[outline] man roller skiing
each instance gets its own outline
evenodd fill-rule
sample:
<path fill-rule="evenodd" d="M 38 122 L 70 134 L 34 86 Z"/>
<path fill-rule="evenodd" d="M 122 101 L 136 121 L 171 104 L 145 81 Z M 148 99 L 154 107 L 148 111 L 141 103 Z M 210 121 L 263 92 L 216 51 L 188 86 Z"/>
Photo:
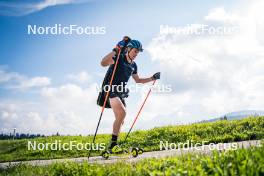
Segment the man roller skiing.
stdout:
<path fill-rule="evenodd" d="M 129 37 L 125 36 L 122 41 L 118 42 L 117 46 L 113 50 L 113 51 L 106 55 L 101 61 L 101 65 L 104 67 L 109 66 L 108 70 L 105 77 L 102 88 L 109 84 L 110 79 L 113 73 L 115 63 L 117 62 L 117 65 L 112 83 L 109 94 L 109 100 L 108 98 L 105 108 L 112 108 L 115 116 L 115 120 L 113 124 L 112 137 L 109 147 L 109 150 L 113 153 L 117 153 L 122 151 L 121 147 L 117 143 L 118 136 L 120 132 L 120 129 L 122 125 L 126 115 L 126 107 L 125 100 L 128 96 L 128 89 L 126 89 L 126 85 L 130 77 L 132 76 L 136 83 L 147 83 L 155 80 L 160 78 L 160 72 L 155 73 L 154 75 L 148 78 L 143 78 L 139 77 L 138 72 L 137 65 L 135 62 L 136 56 L 137 58 L 138 53 L 143 51 L 142 44 L 137 40 L 131 40 Z M 98 97 L 97 104 L 103 106 L 104 99 L 106 94 L 103 88 Z M 119 53 L 119 59 L 117 58 Z"/>

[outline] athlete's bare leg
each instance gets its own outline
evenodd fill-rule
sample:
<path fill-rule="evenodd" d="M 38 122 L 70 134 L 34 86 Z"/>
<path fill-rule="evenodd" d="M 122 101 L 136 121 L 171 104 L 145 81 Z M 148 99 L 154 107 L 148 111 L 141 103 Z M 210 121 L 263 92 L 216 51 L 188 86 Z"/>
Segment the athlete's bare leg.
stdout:
<path fill-rule="evenodd" d="M 112 134 L 118 136 L 122 125 L 126 115 L 126 109 L 124 105 L 120 99 L 119 97 L 113 97 L 115 98 L 110 98 L 110 103 L 111 107 L 113 110 L 115 116 L 115 120 L 113 124 L 113 130 Z"/>

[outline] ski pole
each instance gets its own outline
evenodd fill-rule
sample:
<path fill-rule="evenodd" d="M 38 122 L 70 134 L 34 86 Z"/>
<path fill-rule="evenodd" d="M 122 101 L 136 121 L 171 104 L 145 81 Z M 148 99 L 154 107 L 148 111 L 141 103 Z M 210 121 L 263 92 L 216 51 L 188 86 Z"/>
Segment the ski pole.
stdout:
<path fill-rule="evenodd" d="M 107 91 L 103 106 L 102 107 L 101 113 L 97 124 L 96 131 L 95 131 L 93 139 L 92 144 L 94 144 L 98 130 L 102 117 L 106 104 L 109 94 L 110 91 Z M 110 88 L 112 85 L 112 83 L 116 70 L 120 55 L 121 51 L 121 49 L 122 48 L 118 47 L 119 51 L 118 49 L 118 54 L 117 58 L 112 74 L 111 79 L 109 85 Z M 91 150 L 90 148 L 88 156 L 88 161 L 91 153 Z"/>
<path fill-rule="evenodd" d="M 137 114 L 133 122 L 133 123 L 130 128 L 129 132 L 127 134 L 123 143 L 125 143 L 134 125 L 138 118 L 140 113 L 144 106 L 146 102 L 146 101 L 148 98 L 150 94 L 152 89 L 150 87 L 150 89 L 145 99 L 140 108 L 140 109 Z M 155 84 L 156 80 L 154 80 L 152 86 Z"/>

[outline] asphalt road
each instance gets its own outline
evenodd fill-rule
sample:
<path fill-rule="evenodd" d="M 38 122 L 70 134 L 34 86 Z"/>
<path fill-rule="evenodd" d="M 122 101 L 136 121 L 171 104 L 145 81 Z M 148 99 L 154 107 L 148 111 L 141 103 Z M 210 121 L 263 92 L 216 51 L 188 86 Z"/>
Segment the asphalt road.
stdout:
<path fill-rule="evenodd" d="M 143 159 L 150 158 L 160 158 L 172 156 L 177 156 L 192 153 L 210 154 L 213 150 L 224 151 L 229 149 L 242 148 L 248 148 L 252 146 L 260 146 L 261 144 L 261 140 L 253 140 L 249 141 L 245 141 L 229 143 L 221 143 L 213 145 L 207 145 L 201 146 L 197 148 L 188 148 L 168 150 L 156 151 L 150 152 L 146 152 L 142 154 L 135 158 L 129 155 L 125 156 L 110 156 L 110 158 L 106 160 L 99 156 L 94 157 L 90 157 L 89 162 L 87 157 L 74 158 L 58 159 L 42 160 L 22 161 L 10 162 L 0 163 L 0 168 L 4 168 L 11 167 L 21 164 L 21 163 L 28 164 L 36 166 L 40 166 L 49 165 L 54 163 L 71 162 L 75 162 L 80 163 L 85 162 L 102 164 L 113 163 L 122 161 L 127 162 L 136 162 Z"/>

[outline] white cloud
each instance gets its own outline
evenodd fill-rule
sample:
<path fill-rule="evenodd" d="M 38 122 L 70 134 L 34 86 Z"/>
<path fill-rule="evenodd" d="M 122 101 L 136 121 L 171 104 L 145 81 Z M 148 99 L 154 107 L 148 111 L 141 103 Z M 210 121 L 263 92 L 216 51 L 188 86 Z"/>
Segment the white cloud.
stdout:
<path fill-rule="evenodd" d="M 224 7 L 220 7 L 212 9 L 211 9 L 208 14 L 209 15 L 205 16 L 205 20 L 211 21 L 222 22 L 228 24 L 228 23 L 232 23 L 236 22 L 240 20 L 240 16 L 234 12 L 230 13 L 227 13 Z"/>
<path fill-rule="evenodd" d="M 96 86 L 95 84 L 91 84 L 86 88 L 82 88 L 77 85 L 73 84 L 64 84 L 66 85 L 62 85 L 59 87 L 47 87 L 42 89 L 41 94 L 44 100 L 51 106 L 48 107 L 56 111 L 73 109 L 77 110 L 78 109 L 83 109 L 82 107 L 87 105 L 88 106 L 91 104 L 95 104 L 96 97 L 97 95 L 96 90 Z"/>
<path fill-rule="evenodd" d="M 32 78 L 21 80 L 19 85 L 11 87 L 12 88 L 24 90 L 27 89 L 34 87 L 41 87 L 50 85 L 51 82 L 49 78 L 45 77 L 34 77 Z"/>
<path fill-rule="evenodd" d="M 84 83 L 88 82 L 92 80 L 92 76 L 90 75 L 85 71 L 82 71 L 76 74 L 70 74 L 66 77 L 69 79 L 80 83 Z"/>
<path fill-rule="evenodd" d="M 6 1 L 0 2 L 0 15 L 13 16 L 21 16 L 25 15 L 42 10 L 48 7 L 60 5 L 76 3 L 84 3 L 92 0 L 39 0 L 37 1 L 23 1 L 25 2 L 19 1 Z"/>
<path fill-rule="evenodd" d="M 0 83 L 5 83 L 13 79 L 22 79 L 22 76 L 17 73 L 13 72 L 8 72 L 4 69 L 0 69 Z"/>
<path fill-rule="evenodd" d="M 188 92 L 192 92 L 191 97 L 187 100 L 175 106 L 181 107 L 179 111 L 183 112 L 183 114 L 192 114 L 186 118 L 190 121 L 201 119 L 205 114 L 207 117 L 214 116 L 219 116 L 230 111 L 253 109 L 260 110 L 264 108 L 263 97 L 263 84 L 264 74 L 263 70 L 264 64 L 264 52 L 263 42 L 258 40 L 264 36 L 262 33 L 258 33 L 256 22 L 263 20 L 263 13 L 264 3 L 256 0 L 253 4 L 249 5 L 246 11 L 242 11 L 235 9 L 227 12 L 224 7 L 221 7 L 210 10 L 208 15 L 205 18 L 204 24 L 215 26 L 220 24 L 225 27 L 229 27 L 236 24 L 240 30 L 230 35 L 217 36 L 201 35 L 200 36 L 172 34 L 161 34 L 154 38 L 147 48 L 151 56 L 152 60 L 159 63 L 159 68 L 162 73 L 162 82 L 173 84 L 174 93 L 170 97 L 183 95 Z M 163 101 L 164 97 L 160 97 L 156 102 L 162 107 L 165 102 Z M 175 107 L 169 99 L 168 108 L 160 108 L 163 109 L 169 109 Z M 158 105 L 149 109 L 148 112 L 156 112 Z M 201 108 L 200 109 L 197 115 L 197 107 Z"/>
<path fill-rule="evenodd" d="M 30 133 L 53 134 L 58 132 L 61 134 L 70 134 L 74 135 L 81 134 L 89 134 L 93 133 L 95 126 L 97 122 L 100 108 L 96 104 L 97 93 L 95 88 L 95 84 L 91 84 L 86 88 L 82 88 L 74 84 L 66 84 L 58 87 L 45 87 L 40 91 L 40 96 L 36 102 L 26 101 L 21 102 L 14 100 L 2 100 L 0 104 L 0 126 L 2 131 L 6 132 L 10 132 L 13 128 L 17 128 L 17 132 Z M 100 132 L 109 130 L 108 124 L 107 126 L 100 128 Z M 102 124 L 103 125 L 109 122 L 106 118 Z"/>
<path fill-rule="evenodd" d="M 51 84 L 51 82 L 50 78 L 42 76 L 38 76 L 30 78 L 27 76 L 20 74 L 16 72 L 10 72 L 5 69 L 0 69 L 0 86 L 5 88 L 7 89 L 26 90 L 36 87 L 43 87 L 47 86 Z"/>
<path fill-rule="evenodd" d="M 70 83 L 66 83 L 55 87 L 50 85 L 50 80 L 45 77 L 38 77 L 28 78 L 27 76 L 14 72 L 10 72 L 2 69 L 0 73 L 1 86 L 4 88 L 9 88 L 23 90 L 38 86 L 40 91 L 35 92 L 34 97 L 30 98 L 30 97 L 22 100 L 14 98 L 3 98 L 0 103 L 0 131 L 9 133 L 13 128 L 17 128 L 17 132 L 24 133 L 54 134 L 58 132 L 61 134 L 70 134 L 74 135 L 81 134 L 85 135 L 94 133 L 100 110 L 100 107 L 96 105 L 96 101 L 98 93 L 96 89 L 96 83 L 90 83 L 85 87 L 81 87 L 78 85 Z M 110 110 L 105 110 L 105 116 L 111 116 L 111 118 L 105 118 L 102 123 L 99 132 L 106 132 L 111 133 L 111 130 L 113 115 Z M 22 94 L 27 95 L 28 91 L 23 91 Z"/>

